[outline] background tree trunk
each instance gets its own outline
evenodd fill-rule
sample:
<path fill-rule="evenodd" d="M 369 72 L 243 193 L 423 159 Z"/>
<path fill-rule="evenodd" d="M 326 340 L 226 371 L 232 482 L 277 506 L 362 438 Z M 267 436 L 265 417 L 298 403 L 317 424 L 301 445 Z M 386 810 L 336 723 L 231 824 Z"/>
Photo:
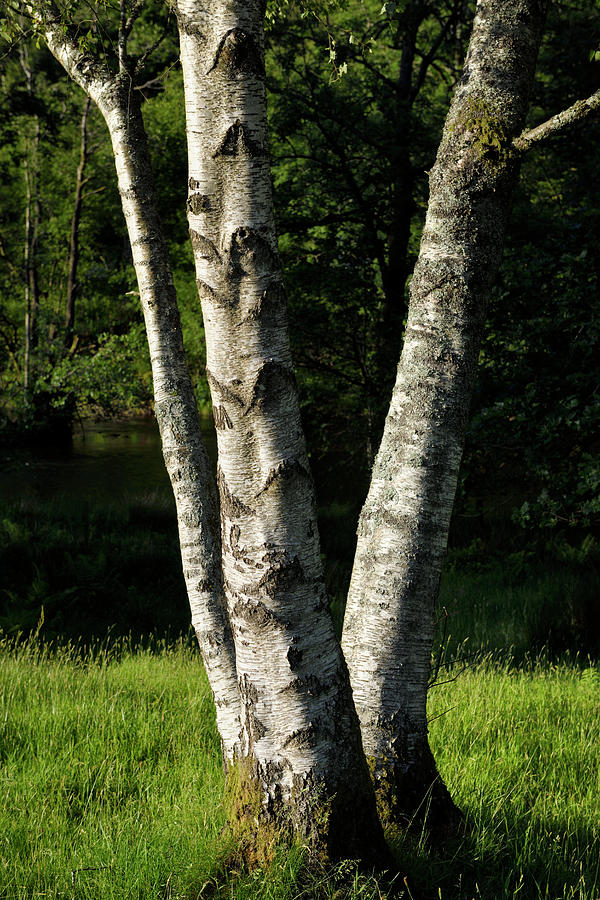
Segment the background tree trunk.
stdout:
<path fill-rule="evenodd" d="M 427 739 L 426 701 L 434 630 L 433 621 L 466 427 L 487 300 L 499 264 L 512 191 L 518 177 L 518 163 L 510 143 L 523 127 L 546 7 L 540 0 L 480 0 L 463 74 L 448 115 L 435 166 L 430 175 L 430 199 L 418 262 L 413 276 L 405 341 L 391 404 L 368 496 L 359 523 L 358 544 L 345 618 L 343 641 L 367 757 L 371 760 L 382 814 L 388 821 L 404 821 L 431 808 L 430 825 L 455 819 L 456 810 L 436 770 Z"/>
<path fill-rule="evenodd" d="M 37 342 L 37 320 L 39 308 L 39 291 L 37 258 L 39 234 L 40 212 L 39 183 L 39 159 L 40 125 L 39 118 L 36 114 L 33 119 L 32 135 L 24 137 L 24 155 L 23 162 L 26 199 L 25 216 L 24 263 L 24 292 L 25 306 L 24 329 L 25 333 L 23 371 L 23 390 L 24 402 L 27 407 L 31 397 L 32 354 Z M 27 45 L 23 43 L 19 53 L 20 64 L 26 79 L 27 93 L 30 99 L 34 97 L 33 73 L 30 62 Z"/>
<path fill-rule="evenodd" d="M 77 280 L 79 257 L 79 230 L 83 200 L 83 189 L 86 181 L 85 172 L 89 156 L 87 123 L 91 104 L 90 98 L 86 97 L 81 118 L 80 129 L 81 138 L 79 163 L 77 168 L 73 212 L 71 223 L 65 318 L 65 343 L 67 347 L 72 343 L 75 319 L 75 300 L 78 287 Z"/>

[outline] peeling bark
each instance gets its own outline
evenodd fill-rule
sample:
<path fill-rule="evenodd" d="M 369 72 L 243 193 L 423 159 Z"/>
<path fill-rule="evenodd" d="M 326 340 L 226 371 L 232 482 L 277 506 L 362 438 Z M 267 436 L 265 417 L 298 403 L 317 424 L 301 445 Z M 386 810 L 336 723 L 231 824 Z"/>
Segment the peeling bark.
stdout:
<path fill-rule="evenodd" d="M 359 523 L 358 543 L 344 626 L 343 646 L 348 664 L 367 757 L 371 760 L 380 806 L 387 820 L 405 821 L 430 809 L 430 825 L 455 821 L 456 810 L 435 768 L 427 740 L 426 700 L 433 638 L 433 619 L 464 440 L 487 299 L 500 261 L 511 197 L 519 167 L 510 143 L 523 127 L 546 7 L 542 0 L 480 0 L 463 74 L 450 109 L 436 162 L 430 176 L 430 199 L 419 257 L 411 284 L 408 323 L 393 396 L 369 492 Z"/>
<path fill-rule="evenodd" d="M 259 0 L 208 3 L 203 0 L 177 0 L 186 102 L 190 193 L 188 215 L 206 335 L 208 376 L 217 427 L 224 587 L 235 644 L 243 726 L 243 748 L 262 798 L 262 815 L 269 820 L 292 822 L 296 831 L 336 856 L 382 857 L 385 851 L 364 757 L 346 669 L 327 606 L 316 526 L 316 513 L 288 339 L 284 298 L 273 216 L 267 138 L 264 78 L 263 5 Z"/>

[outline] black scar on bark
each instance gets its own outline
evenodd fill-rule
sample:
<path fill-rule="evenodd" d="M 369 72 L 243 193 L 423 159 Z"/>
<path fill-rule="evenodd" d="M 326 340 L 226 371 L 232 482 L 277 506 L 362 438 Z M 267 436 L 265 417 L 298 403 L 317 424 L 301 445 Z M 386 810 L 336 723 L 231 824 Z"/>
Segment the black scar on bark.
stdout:
<path fill-rule="evenodd" d="M 233 428 L 232 422 L 224 406 L 213 406 L 213 415 L 215 427 L 220 430 Z"/>
<path fill-rule="evenodd" d="M 197 191 L 200 186 L 200 182 L 196 179 L 192 177 L 190 177 L 188 182 L 188 186 L 191 191 Z"/>
<path fill-rule="evenodd" d="M 255 497 L 258 498 L 270 488 L 272 484 L 279 480 L 299 477 L 303 479 L 311 480 L 311 475 L 307 468 L 297 459 L 288 459 L 283 461 L 271 469 L 263 486 Z"/>
<path fill-rule="evenodd" d="M 251 321 L 261 321 L 262 324 L 267 325 L 274 324 L 279 326 L 280 322 L 280 316 L 285 313 L 286 309 L 285 300 L 286 297 L 283 285 L 279 280 L 273 280 L 267 287 L 256 305 L 250 309 L 247 315 L 242 321 L 238 323 L 238 327 Z"/>
<path fill-rule="evenodd" d="M 197 278 L 196 283 L 200 300 L 217 304 L 222 307 L 233 308 L 239 303 L 239 294 L 234 291 L 230 292 L 223 290 L 216 291 L 211 286 Z"/>
<path fill-rule="evenodd" d="M 255 741 L 259 740 L 266 734 L 267 730 L 263 723 L 259 720 L 253 712 L 249 710 L 248 717 L 251 733 Z"/>
<path fill-rule="evenodd" d="M 291 669 L 297 668 L 300 664 L 302 660 L 303 655 L 303 651 L 293 646 L 290 646 L 287 653 L 287 658 Z"/>
<path fill-rule="evenodd" d="M 330 687 L 328 683 L 320 680 L 317 676 L 311 674 L 304 676 L 295 678 L 283 689 L 283 693 L 294 693 L 296 692 L 305 693 L 311 696 L 318 696 L 328 691 Z"/>
<path fill-rule="evenodd" d="M 201 44 L 205 44 L 207 39 L 193 16 L 189 16 L 176 9 L 176 17 L 179 30 L 186 35 L 194 38 Z"/>
<path fill-rule="evenodd" d="M 221 262 L 221 257 L 216 247 L 209 239 L 195 231 L 193 228 L 189 230 L 192 247 L 195 253 L 202 258 L 215 262 Z"/>
<path fill-rule="evenodd" d="M 256 587 L 257 590 L 264 591 L 267 595 L 272 597 L 280 591 L 290 591 L 307 582 L 300 561 L 296 555 L 292 560 L 287 559 L 283 561 L 272 563 L 270 567 L 258 583 Z"/>
<path fill-rule="evenodd" d="M 253 37 L 242 29 L 236 27 L 227 32 L 219 44 L 213 65 L 207 74 L 216 69 L 225 69 L 232 77 L 255 75 L 260 77 L 264 76 L 264 65 L 260 51 Z"/>
<path fill-rule="evenodd" d="M 233 606 L 231 610 L 232 616 L 241 621 L 251 624 L 256 627 L 264 627 L 265 625 L 274 626 L 284 631 L 286 630 L 286 624 L 264 603 L 260 601 L 247 601 L 243 602 L 238 600 Z"/>
<path fill-rule="evenodd" d="M 213 155 L 215 159 L 220 156 L 238 157 L 239 156 L 255 158 L 265 156 L 267 151 L 250 137 L 248 129 L 238 119 L 228 129 L 221 143 Z"/>
<path fill-rule="evenodd" d="M 201 193 L 197 192 L 192 194 L 188 197 L 187 204 L 189 210 L 192 214 L 197 215 L 210 209 L 210 201 L 209 197 Z"/>
<path fill-rule="evenodd" d="M 287 748 L 292 745 L 298 749 L 310 747 L 315 729 L 313 725 L 310 722 L 308 725 L 300 729 L 295 730 L 283 743 L 283 748 Z"/>
<path fill-rule="evenodd" d="M 226 483 L 222 470 L 218 467 L 217 472 L 217 482 L 219 489 L 221 513 L 229 518 L 253 514 L 253 510 L 248 507 L 238 498 L 232 495 Z"/>
<path fill-rule="evenodd" d="M 244 675 L 238 682 L 240 697 L 242 704 L 245 709 L 246 726 L 249 742 L 249 749 L 251 752 L 255 740 L 259 740 L 266 732 L 264 725 L 257 718 L 253 709 L 258 700 L 258 692 L 255 685 L 249 681 L 247 675 Z"/>
<path fill-rule="evenodd" d="M 234 277 L 240 278 L 250 274 L 256 276 L 272 270 L 277 261 L 276 256 L 268 240 L 257 231 L 247 227 L 240 227 L 232 235 L 229 254 L 230 258 L 229 262 L 230 274 Z"/>
<path fill-rule="evenodd" d="M 206 370 L 207 379 L 211 387 L 219 392 L 223 398 L 232 402 L 241 407 L 245 406 L 242 399 L 232 390 L 226 385 L 219 381 L 207 367 Z"/>
<path fill-rule="evenodd" d="M 279 404 L 282 390 L 286 388 L 295 388 L 296 384 L 295 377 L 292 369 L 273 360 L 267 360 L 259 371 L 250 394 L 250 399 L 243 414 L 247 415 L 257 404 L 267 402 L 270 397 Z"/>
<path fill-rule="evenodd" d="M 230 531 L 229 546 L 229 550 L 235 559 L 244 563 L 250 568 L 260 569 L 261 565 L 251 558 L 244 555 L 243 548 L 241 550 L 239 540 L 241 533 L 239 526 L 233 524 Z"/>

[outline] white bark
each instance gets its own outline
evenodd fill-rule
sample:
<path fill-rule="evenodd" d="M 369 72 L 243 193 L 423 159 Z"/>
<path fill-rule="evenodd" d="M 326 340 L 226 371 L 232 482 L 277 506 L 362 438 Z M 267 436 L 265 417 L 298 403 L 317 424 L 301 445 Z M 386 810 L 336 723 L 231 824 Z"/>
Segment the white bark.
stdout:
<path fill-rule="evenodd" d="M 237 687 L 233 644 L 223 598 L 216 494 L 209 462 L 202 440 L 197 408 L 185 359 L 179 316 L 168 255 L 156 207 L 148 148 L 138 99 L 127 71 L 114 76 L 106 66 L 81 51 L 76 39 L 62 22 L 56 6 L 44 0 L 44 4 L 30 5 L 40 19 L 49 48 L 69 74 L 98 106 L 109 128 L 123 210 L 130 240 L 149 344 L 154 387 L 155 407 L 165 461 L 175 496 L 183 567 L 194 626 L 215 700 L 218 725 L 225 759 L 233 759 L 240 740 L 239 697 Z"/>
<path fill-rule="evenodd" d="M 453 814 L 450 798 L 438 779 L 427 741 L 426 701 L 433 636 L 433 618 L 465 433 L 487 297 L 500 261 L 505 225 L 518 169 L 509 143 L 522 130 L 546 5 L 535 0 L 480 0 L 464 71 L 449 113 L 435 166 L 430 175 L 430 198 L 419 257 L 411 285 L 409 314 L 395 388 L 368 496 L 359 522 L 357 551 L 348 600 L 343 639 L 366 754 L 373 759 L 377 785 L 393 818 L 412 814 L 430 790 L 434 815 Z"/>
<path fill-rule="evenodd" d="M 203 0 L 177 0 L 186 103 L 189 162 L 188 216 L 207 341 L 207 370 L 217 428 L 224 584 L 236 650 L 236 663 L 243 710 L 244 752 L 254 759 L 268 810 L 287 806 L 301 829 L 310 829 L 316 799 L 330 804 L 329 841 L 349 841 L 344 853 L 380 840 L 345 666 L 327 606 L 317 531 L 315 506 L 288 340 L 285 303 L 273 217 L 267 142 L 262 7 L 260 0 L 208 3 Z"/>

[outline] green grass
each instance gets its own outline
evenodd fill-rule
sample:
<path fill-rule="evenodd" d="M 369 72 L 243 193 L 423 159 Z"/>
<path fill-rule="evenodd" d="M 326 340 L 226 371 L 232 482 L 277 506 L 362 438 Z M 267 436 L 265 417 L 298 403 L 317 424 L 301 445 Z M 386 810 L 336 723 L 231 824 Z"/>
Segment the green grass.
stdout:
<path fill-rule="evenodd" d="M 472 566 L 463 559 L 451 555 L 442 580 L 439 605 L 438 639 L 446 643 L 448 655 L 453 656 L 459 652 L 476 654 L 482 650 L 500 651 L 519 659 L 535 653 L 559 657 L 567 652 L 588 654 L 600 659 L 600 567 L 598 558 L 583 554 L 578 558 L 523 558 L 523 554 L 512 554 Z"/>
<path fill-rule="evenodd" d="M 197 652 L 182 643 L 150 652 L 123 647 L 84 653 L 69 647 L 53 651 L 34 641 L 17 646 L 4 638 L 0 643 L 0 895 L 8 900 L 42 897 L 99 900 L 191 900 L 199 897 L 304 899 L 317 898 L 378 900 L 391 894 L 384 881 L 360 874 L 352 864 L 329 871 L 302 865 L 302 852 L 281 850 L 269 872 L 234 873 L 224 867 L 232 848 L 224 826 L 223 780 L 210 693 Z M 395 883 L 416 897 L 452 900 L 526 898 L 597 900 L 600 895 L 600 673 L 598 666 L 543 662 L 515 668 L 490 658 L 432 690 L 430 706 L 432 744 L 442 774 L 468 819 L 468 833 L 435 852 L 418 836 L 404 838 L 397 847 L 400 873 Z"/>
<path fill-rule="evenodd" d="M 456 860 L 438 859 L 435 864 L 444 897 L 493 897 L 576 898 L 595 900 L 600 896 L 600 667 L 541 661 L 516 669 L 488 658 L 476 668 L 462 672 L 455 680 L 432 690 L 430 700 L 431 725 L 432 745 L 441 773 L 460 807 L 467 813 L 471 834 L 460 846 Z M 447 861 L 451 870 L 450 884 L 444 869 Z"/>
<path fill-rule="evenodd" d="M 1 725 L 0 772 L 2 872 L 0 896 L 8 898 L 56 897 L 139 898 L 161 897 L 182 880 L 189 886 L 201 887 L 201 873 L 210 869 L 224 822 L 220 801 L 223 781 L 210 692 L 197 655 L 182 647 L 152 655 L 147 652 L 87 656 L 65 650 L 51 654 L 33 644 L 12 652 L 5 646 L 0 655 Z"/>

